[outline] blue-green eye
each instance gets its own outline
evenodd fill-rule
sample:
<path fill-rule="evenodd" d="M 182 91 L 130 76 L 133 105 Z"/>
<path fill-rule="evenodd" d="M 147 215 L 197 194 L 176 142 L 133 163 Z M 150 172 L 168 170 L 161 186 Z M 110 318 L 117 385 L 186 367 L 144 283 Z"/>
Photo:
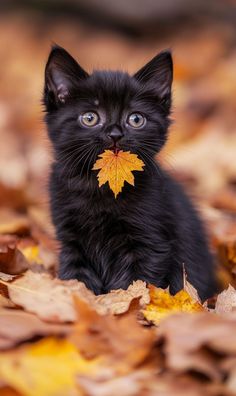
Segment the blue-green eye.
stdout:
<path fill-rule="evenodd" d="M 98 124 L 99 120 L 97 113 L 93 112 L 87 112 L 83 114 L 82 114 L 80 118 L 81 122 L 86 126 L 88 127 L 92 127 Z"/>
<path fill-rule="evenodd" d="M 144 116 L 139 113 L 133 113 L 128 116 L 128 122 L 130 126 L 134 128 L 138 128 L 142 127 L 145 123 L 146 120 Z"/>

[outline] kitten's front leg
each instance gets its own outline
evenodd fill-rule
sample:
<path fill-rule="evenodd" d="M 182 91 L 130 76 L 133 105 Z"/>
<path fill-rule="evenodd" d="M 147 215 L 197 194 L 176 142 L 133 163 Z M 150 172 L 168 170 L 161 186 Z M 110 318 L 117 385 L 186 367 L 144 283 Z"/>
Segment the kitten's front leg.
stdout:
<path fill-rule="evenodd" d="M 163 246 L 162 251 L 151 250 L 137 247 L 136 249 L 134 248 L 125 249 L 127 253 L 120 257 L 117 263 L 114 263 L 113 268 L 116 268 L 112 274 L 108 282 L 105 283 L 105 290 L 108 292 L 113 289 L 119 289 L 117 288 L 127 289 L 132 282 L 138 280 L 142 280 L 149 284 L 152 284 L 158 287 L 165 288 L 168 286 L 167 277 L 168 270 L 170 263 L 168 259 L 169 249 Z"/>
<path fill-rule="evenodd" d="M 59 269 L 58 274 L 59 278 L 64 280 L 75 279 L 84 283 L 91 290 L 96 294 L 100 294 L 102 290 L 102 285 L 101 281 L 97 276 L 97 275 L 93 270 L 91 266 L 82 253 L 82 249 L 78 247 L 71 244 L 63 244 L 61 249 L 59 261 Z"/>

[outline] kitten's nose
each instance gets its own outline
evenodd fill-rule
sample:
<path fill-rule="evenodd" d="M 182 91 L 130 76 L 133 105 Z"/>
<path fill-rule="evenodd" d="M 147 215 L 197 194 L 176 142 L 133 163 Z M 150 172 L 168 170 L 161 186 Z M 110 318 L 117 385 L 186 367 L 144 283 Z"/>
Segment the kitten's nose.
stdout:
<path fill-rule="evenodd" d="M 123 135 L 122 131 L 118 128 L 113 128 L 111 132 L 109 134 L 108 132 L 108 137 L 109 137 L 115 142 L 113 143 L 117 143 L 123 136 Z"/>

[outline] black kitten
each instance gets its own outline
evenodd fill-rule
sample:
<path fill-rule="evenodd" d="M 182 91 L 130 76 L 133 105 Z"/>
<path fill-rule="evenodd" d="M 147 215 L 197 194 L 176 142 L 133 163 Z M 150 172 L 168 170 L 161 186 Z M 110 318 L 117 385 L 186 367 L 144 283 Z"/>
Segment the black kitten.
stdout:
<path fill-rule="evenodd" d="M 166 173 L 154 159 L 166 141 L 171 103 L 172 59 L 170 52 L 166 51 L 159 54 L 133 76 L 120 72 L 97 71 L 89 75 L 64 49 L 56 46 L 52 49 L 46 67 L 44 101 L 47 113 L 46 120 L 49 135 L 55 151 L 55 160 L 52 167 L 50 186 L 52 216 L 61 246 L 59 276 L 64 279 L 76 278 L 82 281 L 97 294 L 107 292 L 112 289 L 125 288 L 134 280 L 140 279 L 165 289 L 169 285 L 173 294 L 183 287 L 183 266 L 185 267 L 189 280 L 197 289 L 203 300 L 214 293 L 215 287 L 212 258 L 208 250 L 202 226 L 190 202 L 179 185 Z M 144 172 L 135 172 L 135 187 L 126 183 L 122 191 L 116 199 L 107 184 L 99 188 L 96 173 L 92 168 L 97 158 L 105 149 L 131 151 L 146 163 Z"/>

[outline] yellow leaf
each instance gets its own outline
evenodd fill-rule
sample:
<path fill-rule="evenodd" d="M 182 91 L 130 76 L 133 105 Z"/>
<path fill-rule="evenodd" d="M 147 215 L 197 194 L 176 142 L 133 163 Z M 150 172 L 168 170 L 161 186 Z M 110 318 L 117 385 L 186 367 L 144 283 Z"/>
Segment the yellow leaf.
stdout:
<path fill-rule="evenodd" d="M 31 263 L 42 264 L 42 259 L 40 258 L 39 251 L 39 246 L 37 245 L 33 245 L 35 246 L 29 246 L 22 248 L 20 248 L 21 252 L 22 252 L 27 260 Z"/>
<path fill-rule="evenodd" d="M 134 186 L 134 177 L 131 171 L 143 171 L 143 167 L 144 165 L 143 161 L 139 159 L 137 155 L 130 153 L 130 151 L 125 152 L 121 150 L 116 153 L 110 150 L 105 150 L 100 156 L 99 154 L 100 159 L 97 159 L 92 169 L 95 170 L 100 170 L 97 176 L 99 183 L 99 188 L 108 181 L 110 189 L 114 192 L 115 198 L 122 189 L 125 181 Z"/>
<path fill-rule="evenodd" d="M 178 312 L 195 312 L 204 311 L 204 307 L 200 303 L 196 301 L 190 296 L 186 290 L 181 290 L 175 296 L 170 295 L 168 291 L 152 286 L 150 286 L 150 296 L 151 300 L 150 302 L 143 311 L 144 316 L 148 321 L 152 322 L 156 325 L 159 325 L 160 320 L 171 314 Z"/>
<path fill-rule="evenodd" d="M 0 354 L 0 378 L 5 383 L 25 396 L 49 396 L 80 395 L 79 389 L 76 385 L 76 375 L 81 374 L 90 374 L 95 373 L 98 366 L 98 359 L 88 361 L 83 358 L 73 344 L 66 340 L 51 338 L 47 338 L 30 345 L 25 345 L 12 352 L 5 352 Z"/>

